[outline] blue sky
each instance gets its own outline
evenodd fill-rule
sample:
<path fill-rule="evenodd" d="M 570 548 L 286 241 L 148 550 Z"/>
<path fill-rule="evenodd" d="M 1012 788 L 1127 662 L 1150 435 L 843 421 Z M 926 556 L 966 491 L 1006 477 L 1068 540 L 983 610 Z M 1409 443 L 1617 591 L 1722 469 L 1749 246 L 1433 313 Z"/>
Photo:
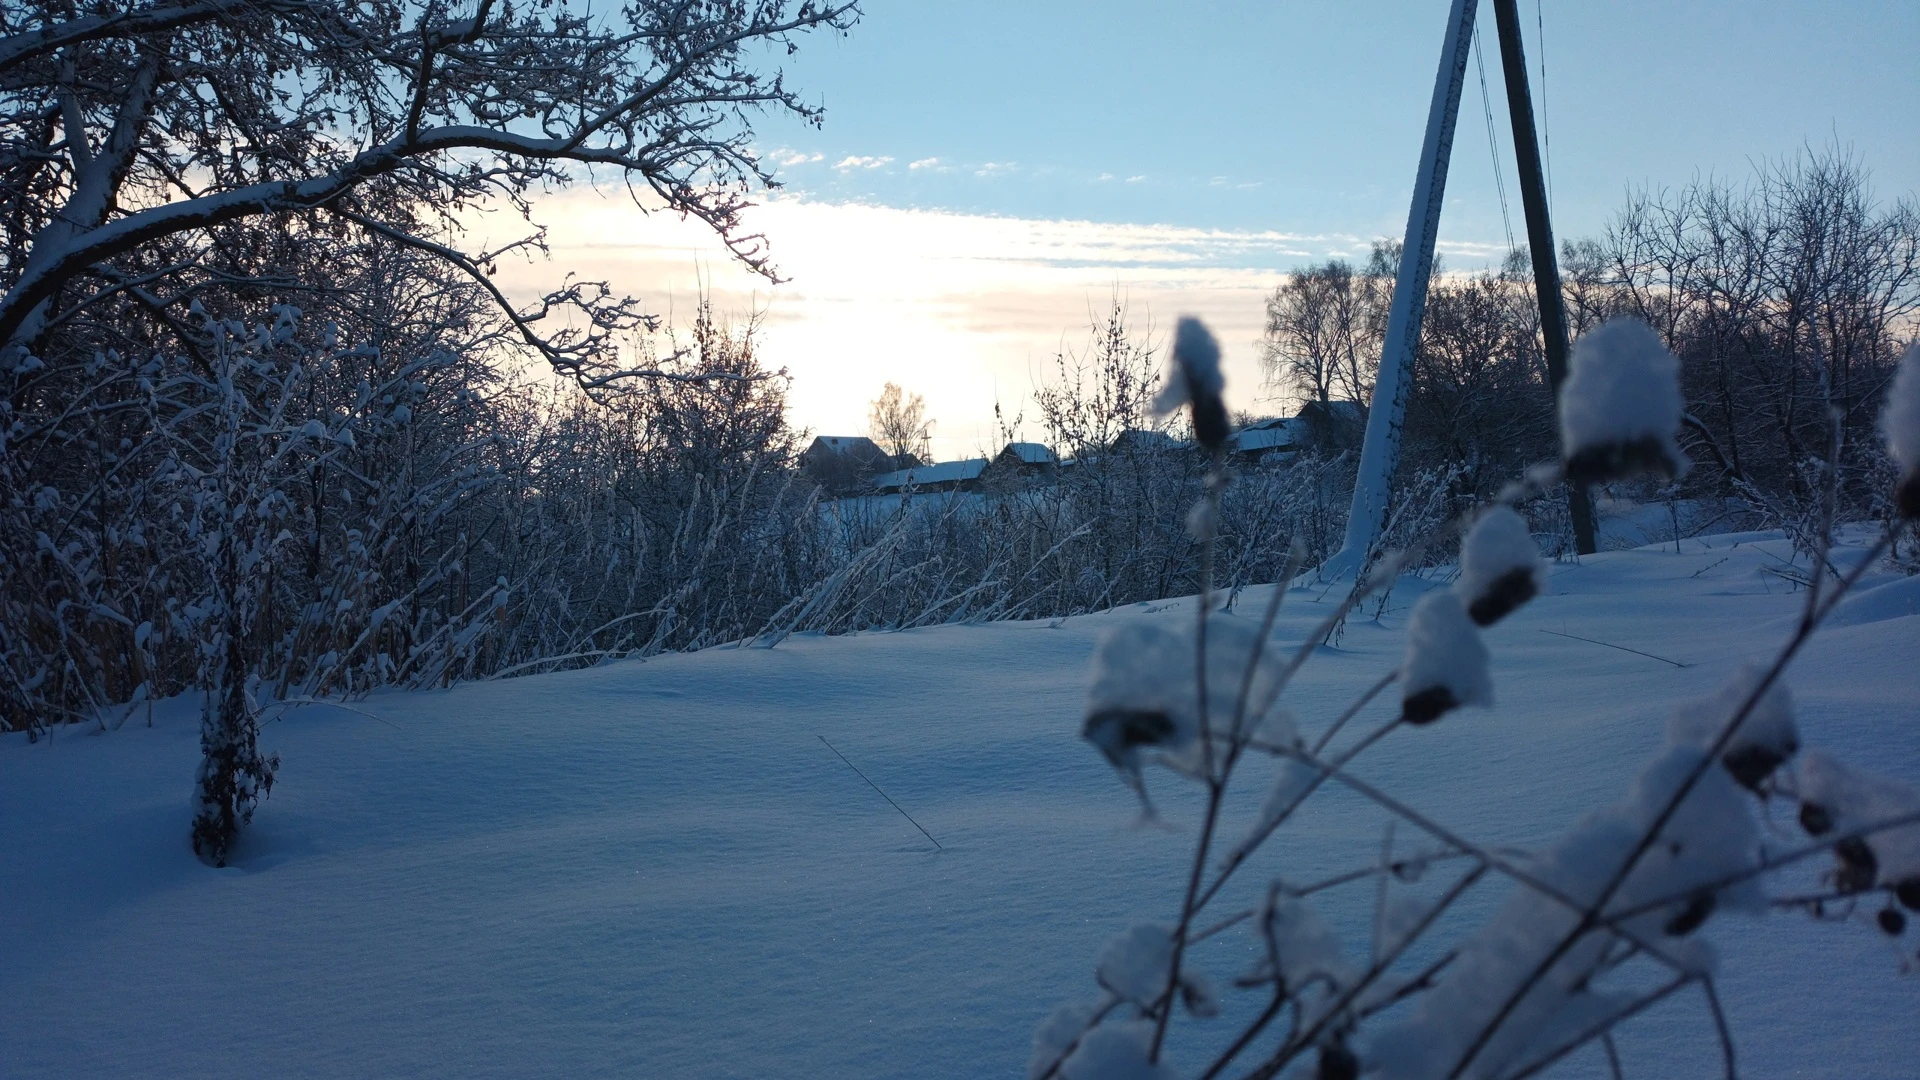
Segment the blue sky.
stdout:
<path fill-rule="evenodd" d="M 557 265 L 598 270 L 659 306 L 683 307 L 703 283 L 722 303 L 766 309 L 768 354 L 795 372 L 794 421 L 817 431 L 856 432 L 881 382 L 891 379 L 927 395 L 944 457 L 973 451 L 989 436 L 994 401 L 1015 412 L 1057 349 L 1079 345 L 1088 312 L 1118 290 L 1162 331 L 1183 311 L 1200 312 L 1220 330 L 1241 407 L 1281 410 L 1285 396 L 1260 389 L 1254 362 L 1261 298 L 1291 267 L 1401 234 L 1446 14 L 1445 0 L 1358 3 L 1101 0 L 867 0 L 864 21 L 845 39 L 810 38 L 784 65 L 791 83 L 828 108 L 823 129 L 773 119 L 758 125 L 761 146 L 787 185 L 759 217 L 791 282 L 774 288 L 735 273 L 718 247 L 680 224 L 585 192 L 549 199 Z M 1920 3 L 1520 2 L 1533 76 L 1550 141 L 1556 231 L 1564 237 L 1597 233 L 1633 185 L 1676 186 L 1701 173 L 1742 179 L 1755 162 L 1834 142 L 1870 167 L 1883 198 L 1920 189 Z M 1496 258 L 1506 238 L 1477 69 L 1470 65 L 1440 236 L 1451 267 L 1472 269 Z M 1491 5 L 1482 0 L 1487 89 L 1512 228 L 1523 241 Z"/>

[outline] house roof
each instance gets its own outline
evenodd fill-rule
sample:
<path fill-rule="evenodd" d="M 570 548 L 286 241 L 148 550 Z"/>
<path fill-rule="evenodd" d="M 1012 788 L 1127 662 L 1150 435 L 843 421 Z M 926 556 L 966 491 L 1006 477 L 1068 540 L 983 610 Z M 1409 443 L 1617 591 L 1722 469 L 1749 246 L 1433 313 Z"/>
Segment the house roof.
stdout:
<path fill-rule="evenodd" d="M 1234 452 L 1253 453 L 1292 447 L 1308 437 L 1299 418 L 1277 418 L 1250 425 L 1229 436 L 1229 445 Z"/>
<path fill-rule="evenodd" d="M 928 486 L 947 483 L 958 483 L 978 479 L 989 462 L 984 457 L 959 461 L 943 462 L 876 475 L 872 481 L 876 488 L 903 488 L 913 486 Z"/>
<path fill-rule="evenodd" d="M 1056 459 L 1052 451 L 1043 444 L 1028 442 L 1009 442 L 1001 452 L 1002 456 L 1011 454 L 1024 464 L 1040 464 L 1053 463 Z"/>
<path fill-rule="evenodd" d="M 1303 417 L 1312 411 L 1321 411 L 1338 420 L 1358 422 L 1365 420 L 1365 412 L 1360 403 L 1352 400 L 1331 400 L 1322 402 L 1310 401 L 1301 407 L 1300 413 Z"/>
<path fill-rule="evenodd" d="M 1163 450 L 1179 448 L 1184 445 L 1165 432 L 1151 429 L 1126 429 L 1114 438 L 1113 445 L 1117 447 L 1130 445 L 1139 449 L 1152 450 Z"/>
<path fill-rule="evenodd" d="M 823 451 L 837 453 L 845 453 L 851 450 L 870 451 L 877 454 L 881 452 L 879 447 L 871 438 L 864 436 L 835 436 L 824 435 L 817 436 L 809 447 L 809 451 Z"/>

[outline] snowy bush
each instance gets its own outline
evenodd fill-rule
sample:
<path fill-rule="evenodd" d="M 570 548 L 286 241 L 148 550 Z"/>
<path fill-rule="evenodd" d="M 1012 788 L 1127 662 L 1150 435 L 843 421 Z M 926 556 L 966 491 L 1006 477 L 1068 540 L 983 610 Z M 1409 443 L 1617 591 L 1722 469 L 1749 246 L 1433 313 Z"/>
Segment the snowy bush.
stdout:
<path fill-rule="evenodd" d="M 1878 898 L 1878 931 L 1897 936 L 1920 905 L 1920 789 L 1861 771 L 1816 748 L 1803 749 L 1784 670 L 1854 582 L 1889 551 L 1900 520 L 1830 586 L 1809 588 L 1803 614 L 1771 662 L 1749 666 L 1706 696 L 1674 709 L 1663 748 L 1644 764 L 1619 800 L 1591 812 L 1538 852 L 1490 848 L 1443 826 L 1349 771 L 1351 762 L 1384 739 L 1460 706 L 1492 703 L 1489 649 L 1480 632 L 1542 590 L 1544 565 L 1523 521 L 1509 508 L 1555 486 L 1574 462 L 1612 477 L 1680 468 L 1671 428 L 1678 423 L 1675 364 L 1643 326 L 1604 327 L 1584 356 L 1617 368 L 1570 383 L 1569 422 L 1566 463 L 1533 469 L 1475 516 L 1460 545 L 1458 578 L 1421 596 L 1408 623 L 1406 657 L 1318 729 L 1277 708 L 1292 674 L 1311 657 L 1321 631 L 1283 650 L 1269 633 L 1287 589 L 1277 587 L 1265 619 L 1227 632 L 1203 578 L 1198 615 L 1183 631 L 1137 622 L 1115 629 L 1096 654 L 1083 733 L 1144 799 L 1143 765 L 1157 761 L 1202 790 L 1205 805 L 1182 903 L 1170 924 L 1140 924 L 1111 941 L 1096 964 L 1101 999 L 1056 1010 L 1037 1035 L 1030 1077 L 1089 1075 L 1093 1060 L 1111 1075 L 1170 1076 L 1168 1040 L 1190 1038 L 1209 1078 L 1224 1074 L 1432 1080 L 1533 1076 L 1588 1043 L 1611 1045 L 1613 1028 L 1673 995 L 1692 989 L 1705 1001 L 1732 1076 L 1735 1052 L 1717 995 L 1710 929 L 1720 914 L 1796 907 L 1815 915 Z M 1274 881 L 1237 891 L 1235 873 L 1329 783 L 1360 795 L 1429 840 L 1418 856 L 1394 857 L 1391 827 L 1380 855 L 1320 883 Z M 1256 965 L 1233 984 L 1257 998 L 1227 1032 L 1204 1027 L 1214 1010 L 1192 1008 L 1187 946 L 1226 932 L 1249 934 Z M 1352 883 L 1367 883 L 1372 943 L 1342 942 L 1316 908 Z M 1226 822 L 1225 792 L 1253 760 L 1275 762 L 1271 791 L 1243 829 Z M 1823 894 L 1776 897 L 1769 888 L 1785 869 L 1823 851 L 1835 859 Z M 1346 723 L 1396 680 L 1402 688 L 1401 712 L 1360 737 L 1337 741 Z M 1782 847 L 1765 822 L 1772 803 L 1794 805 L 1805 839 Z M 1501 880 L 1510 892 L 1478 923 L 1455 908 L 1466 895 Z M 1436 875 L 1440 891 L 1410 904 L 1392 896 L 1394 884 Z M 1386 584 L 1376 579 L 1356 588 L 1323 629 Z M 1243 837 L 1215 859 L 1214 848 L 1232 832 Z"/>

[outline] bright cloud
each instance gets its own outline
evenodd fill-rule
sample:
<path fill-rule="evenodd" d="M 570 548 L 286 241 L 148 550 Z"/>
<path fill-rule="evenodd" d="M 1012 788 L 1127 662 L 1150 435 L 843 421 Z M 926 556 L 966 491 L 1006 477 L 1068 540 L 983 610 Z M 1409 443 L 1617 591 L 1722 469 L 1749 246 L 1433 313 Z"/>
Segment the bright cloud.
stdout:
<path fill-rule="evenodd" d="M 1090 322 L 1117 292 L 1127 301 L 1137 325 L 1161 339 L 1181 314 L 1199 314 L 1214 329 L 1226 352 L 1230 405 L 1247 410 L 1287 408 L 1263 390 L 1256 358 L 1266 296 L 1290 268 L 1329 256 L 1364 257 L 1370 238 L 1000 217 L 817 201 L 781 195 L 748 212 L 748 226 L 768 236 L 783 283 L 776 285 L 742 270 L 702 225 L 665 213 L 643 214 L 623 196 L 577 190 L 543 200 L 534 216 L 550 226 L 551 264 L 502 263 L 499 281 L 523 299 L 573 273 L 642 297 L 649 310 L 685 318 L 703 288 L 723 311 L 763 310 L 766 357 L 793 374 L 792 420 L 819 433 L 856 433 L 864 428 L 867 405 L 887 380 L 924 395 L 938 424 L 935 452 L 945 458 L 969 455 L 992 442 L 996 401 L 1009 418 L 1024 411 L 1036 437 L 1030 393 L 1061 348 L 1082 349 Z M 498 215 L 499 229 L 519 226 L 518 216 Z M 1468 245 L 1442 245 L 1459 258 Z"/>
<path fill-rule="evenodd" d="M 912 161 L 908 166 L 910 170 L 937 169 L 941 168 L 942 164 L 941 159 L 937 157 L 930 157 Z"/>
<path fill-rule="evenodd" d="M 844 171 L 854 169 L 876 169 L 884 166 L 892 162 L 895 158 L 888 156 L 872 156 L 852 155 L 844 158 L 834 164 L 835 169 Z"/>
<path fill-rule="evenodd" d="M 787 148 L 781 148 L 771 151 L 768 155 L 769 159 L 780 165 L 789 167 L 803 164 L 820 162 L 823 158 L 823 154 L 816 152 L 811 154 Z"/>

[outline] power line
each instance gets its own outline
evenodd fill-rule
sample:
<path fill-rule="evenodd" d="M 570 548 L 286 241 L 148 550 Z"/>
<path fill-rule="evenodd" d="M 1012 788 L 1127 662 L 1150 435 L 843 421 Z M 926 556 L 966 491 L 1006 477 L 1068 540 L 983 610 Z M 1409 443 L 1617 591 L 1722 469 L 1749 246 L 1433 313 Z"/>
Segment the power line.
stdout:
<path fill-rule="evenodd" d="M 1543 0 L 1536 0 L 1536 26 L 1539 43 L 1540 99 L 1540 128 L 1544 144 L 1545 172 L 1548 205 L 1550 210 L 1553 202 L 1553 182 L 1550 126 L 1548 122 L 1548 95 L 1546 49 L 1544 33 Z"/>
<path fill-rule="evenodd" d="M 1474 56 L 1478 70 L 1480 89 L 1483 102 L 1483 112 L 1497 193 L 1499 198 L 1508 254 L 1515 250 L 1508 203 L 1498 152 L 1498 143 L 1485 73 L 1484 58 L 1480 28 L 1477 21 L 1474 27 Z"/>

